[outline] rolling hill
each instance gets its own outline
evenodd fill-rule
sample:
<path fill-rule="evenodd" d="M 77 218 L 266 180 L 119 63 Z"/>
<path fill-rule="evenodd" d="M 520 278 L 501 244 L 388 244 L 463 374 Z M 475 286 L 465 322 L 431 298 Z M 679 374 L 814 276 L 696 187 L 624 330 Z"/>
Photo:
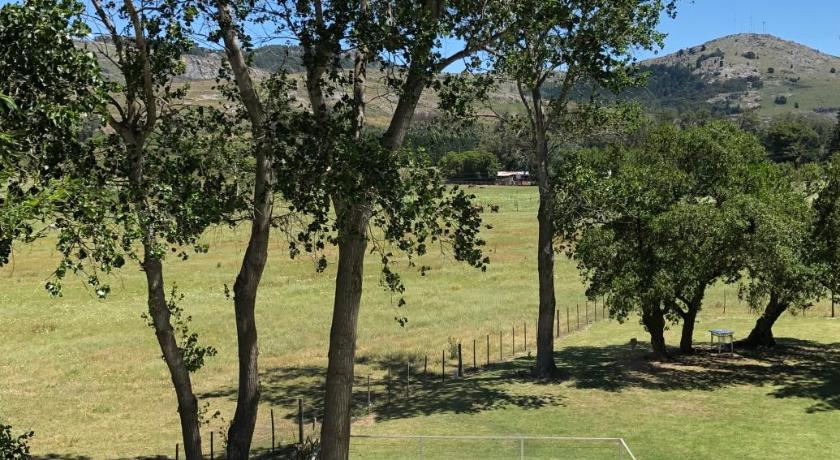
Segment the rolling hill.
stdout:
<path fill-rule="evenodd" d="M 640 62 L 651 74 L 646 86 L 626 91 L 621 97 L 637 100 L 652 110 L 670 112 L 677 114 L 701 110 L 726 115 L 754 109 L 761 116 L 768 117 L 785 112 L 814 113 L 833 116 L 840 108 L 840 57 L 830 55 L 797 43 L 766 34 L 745 33 L 726 36 L 663 56 Z M 192 103 L 209 104 L 220 102 L 221 98 L 213 88 L 222 61 L 222 51 L 196 48 L 185 56 L 186 71 L 181 79 L 190 83 L 190 98 Z M 299 47 L 268 45 L 254 50 L 251 57 L 259 79 L 282 67 L 300 79 L 302 53 Z M 388 113 L 396 101 L 388 93 L 375 67 L 369 70 L 370 120 L 374 124 Z M 518 110 L 518 104 L 512 86 L 499 87 L 491 96 L 491 104 L 501 110 Z M 115 75 L 113 64 L 107 60 L 108 44 L 84 44 L 95 51 L 106 75 Z M 427 90 L 418 110 L 421 115 L 432 115 L 436 110 L 436 97 Z"/>
<path fill-rule="evenodd" d="M 829 55 L 803 45 L 766 34 L 753 34 L 745 33 L 722 37 L 703 44 L 650 60 L 642 63 L 654 71 L 653 81 L 657 80 L 656 71 L 663 73 L 663 68 L 675 72 L 687 72 L 689 76 L 681 88 L 684 94 L 702 96 L 706 104 L 758 110 L 763 116 L 792 111 L 825 113 L 836 112 L 840 107 L 840 57 Z M 661 92 L 657 95 L 665 104 L 673 93 Z"/>

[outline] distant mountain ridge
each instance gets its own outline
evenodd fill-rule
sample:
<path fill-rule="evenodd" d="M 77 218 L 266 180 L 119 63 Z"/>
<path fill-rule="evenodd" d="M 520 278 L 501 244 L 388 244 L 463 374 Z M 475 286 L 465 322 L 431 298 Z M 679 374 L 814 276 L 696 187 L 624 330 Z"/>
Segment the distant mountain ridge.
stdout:
<path fill-rule="evenodd" d="M 708 110 L 715 113 L 732 114 L 747 110 L 755 110 L 765 117 L 785 112 L 832 114 L 840 110 L 840 58 L 792 41 L 766 34 L 743 33 L 721 37 L 689 48 L 640 62 L 651 74 L 647 86 L 626 91 L 624 97 L 638 100 L 652 110 L 671 111 L 678 114 L 689 111 Z M 250 52 L 256 78 L 262 78 L 282 67 L 291 73 L 303 73 L 303 53 L 301 47 L 284 45 L 265 45 Z M 197 47 L 184 55 L 186 70 L 181 79 L 196 82 L 196 88 L 208 88 L 199 82 L 214 80 L 218 74 L 223 56 L 223 51 Z M 507 107 L 512 99 L 509 88 L 501 88 L 491 97 Z M 115 75 L 115 68 L 99 50 L 98 56 L 106 75 Z M 196 101 L 211 101 L 218 96 L 205 91 L 195 96 Z M 424 94 L 425 106 L 433 112 L 431 96 Z M 342 66 L 351 66 L 350 58 L 342 59 Z"/>
<path fill-rule="evenodd" d="M 798 43 L 767 34 L 742 33 L 722 37 L 663 56 L 643 61 L 643 65 L 655 72 L 688 72 L 683 84 L 696 87 L 682 87 L 684 95 L 693 93 L 702 95 L 709 106 L 737 111 L 754 109 L 767 116 L 784 111 L 816 112 L 821 113 L 837 111 L 840 107 L 840 58 Z M 668 93 L 657 95 L 664 99 L 671 97 Z M 655 74 L 651 80 L 658 80 Z"/>

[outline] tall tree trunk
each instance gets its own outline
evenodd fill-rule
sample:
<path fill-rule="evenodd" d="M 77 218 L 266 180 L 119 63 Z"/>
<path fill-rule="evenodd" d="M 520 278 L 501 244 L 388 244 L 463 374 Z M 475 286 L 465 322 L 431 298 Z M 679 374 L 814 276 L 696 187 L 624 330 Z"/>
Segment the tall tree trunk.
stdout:
<path fill-rule="evenodd" d="M 757 321 L 754 327 L 746 339 L 737 342 L 737 345 L 750 348 L 763 347 L 771 347 L 775 345 L 775 341 L 772 330 L 774 323 L 787 308 L 788 304 L 781 299 L 776 293 L 771 293 L 768 303 L 764 311 Z"/>
<path fill-rule="evenodd" d="M 651 337 L 651 345 L 654 359 L 659 360 L 666 360 L 671 359 L 667 349 L 664 337 L 664 331 L 665 321 L 663 311 L 657 306 L 647 308 L 643 313 L 642 320 L 644 325 L 648 331 Z"/>
<path fill-rule="evenodd" d="M 175 389 L 181 426 L 185 456 L 188 460 L 197 460 L 202 459 L 201 439 L 199 430 L 198 403 L 192 389 L 190 376 L 182 357 L 170 321 L 170 311 L 166 303 L 162 267 L 161 261 L 153 256 L 151 247 L 147 245 L 142 266 L 147 282 L 148 310 L 153 323 L 157 339 Z"/>
<path fill-rule="evenodd" d="M 239 368 L 237 402 L 235 413 L 228 431 L 227 450 L 228 459 L 235 460 L 248 458 L 257 416 L 260 394 L 258 360 L 258 338 L 255 317 L 255 306 L 258 289 L 267 259 L 273 199 L 270 160 L 260 153 L 257 157 L 254 212 L 252 219 L 249 243 L 243 258 L 242 266 L 234 284 L 234 305 L 236 322 Z"/>
<path fill-rule="evenodd" d="M 680 352 L 684 354 L 694 354 L 693 343 L 693 337 L 697 314 L 699 309 L 699 305 L 692 305 L 688 307 L 688 311 L 682 318 L 683 322 L 682 326 L 680 346 Z"/>
<path fill-rule="evenodd" d="M 350 205 L 345 207 L 337 204 L 337 208 L 341 208 L 343 222 L 340 228 L 338 239 L 339 257 L 337 270 L 333 316 L 330 334 L 329 359 L 326 382 L 325 410 L 321 432 L 321 449 L 320 458 L 326 460 L 347 460 L 349 453 L 352 396 L 358 317 L 362 291 L 364 258 L 367 245 L 366 231 L 370 213 L 366 206 L 359 204 Z"/>
<path fill-rule="evenodd" d="M 556 302 L 554 284 L 554 255 L 553 240 L 555 231 L 554 226 L 553 192 L 549 170 L 549 159 L 545 120 L 542 108 L 540 91 L 537 87 L 531 91 L 532 111 L 539 191 L 538 228 L 538 245 L 537 252 L 539 292 L 537 343 L 537 351 L 535 373 L 538 377 L 550 377 L 555 374 L 557 369 L 554 360 L 554 340 L 553 327 Z"/>
<path fill-rule="evenodd" d="M 227 455 L 229 459 L 248 459 L 257 415 L 260 395 L 258 361 L 258 340 L 255 316 L 255 306 L 257 291 L 267 259 L 271 209 L 271 198 L 260 196 L 272 194 L 267 190 L 263 190 L 257 195 L 258 199 L 256 204 L 259 210 L 253 219 L 250 240 L 244 256 L 242 265 L 234 286 L 234 304 L 237 334 L 239 368 L 237 402 L 235 413 L 228 431 Z"/>
<path fill-rule="evenodd" d="M 239 368 L 237 402 L 235 413 L 228 431 L 227 458 L 231 460 L 248 459 L 257 416 L 260 394 L 258 360 L 258 340 L 255 316 L 255 305 L 258 289 L 267 259 L 268 247 L 273 207 L 273 190 L 272 159 L 260 145 L 264 133 L 265 111 L 254 84 L 233 21 L 233 17 L 225 0 L 216 0 L 217 20 L 221 29 L 226 53 L 232 69 L 240 96 L 248 114 L 255 145 L 254 154 L 256 163 L 253 212 L 249 242 L 234 287 L 234 304 L 237 332 Z"/>

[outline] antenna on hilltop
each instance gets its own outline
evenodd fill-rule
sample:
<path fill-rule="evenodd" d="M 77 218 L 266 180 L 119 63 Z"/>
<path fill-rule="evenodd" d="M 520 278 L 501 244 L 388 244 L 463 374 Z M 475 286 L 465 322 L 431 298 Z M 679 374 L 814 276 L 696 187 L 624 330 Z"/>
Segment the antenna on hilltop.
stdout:
<path fill-rule="evenodd" d="M 766 21 L 762 21 L 762 33 L 765 34 L 766 34 Z"/>

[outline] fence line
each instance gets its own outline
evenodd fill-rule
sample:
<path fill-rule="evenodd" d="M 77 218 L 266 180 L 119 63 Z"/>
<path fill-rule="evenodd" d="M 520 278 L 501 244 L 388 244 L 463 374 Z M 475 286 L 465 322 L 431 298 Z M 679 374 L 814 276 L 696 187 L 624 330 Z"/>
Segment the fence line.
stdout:
<path fill-rule="evenodd" d="M 514 321 L 510 331 L 510 354 L 504 353 L 504 327 L 495 332 L 485 333 L 485 363 L 478 363 L 478 339 L 472 339 L 473 345 L 472 351 L 473 367 L 465 373 L 463 339 L 449 344 L 451 361 L 454 361 L 454 368 L 447 365 L 447 349 L 441 350 L 440 379 L 436 380 L 435 372 L 428 369 L 429 355 L 424 353 L 422 360 L 423 372 L 419 372 L 419 366 L 413 365 L 410 358 L 402 367 L 404 375 L 397 371 L 396 377 L 392 376 L 392 370 L 390 365 L 386 368 L 383 377 L 376 379 L 368 375 L 357 377 L 353 389 L 354 411 L 362 410 L 353 416 L 354 421 L 368 415 L 378 407 L 387 407 L 397 400 L 407 400 L 412 398 L 411 385 L 413 380 L 416 385 L 426 386 L 447 383 L 451 380 L 478 374 L 493 364 L 504 363 L 530 354 L 527 330 L 527 323 L 520 323 L 519 329 Z M 258 442 L 264 443 L 269 452 L 275 452 L 284 445 L 304 443 L 308 437 L 306 433 L 318 434 L 317 419 L 323 415 L 314 407 L 307 407 L 302 397 L 297 399 L 296 407 L 289 407 L 279 417 L 289 419 L 289 414 L 293 414 L 294 431 L 290 433 L 275 424 L 274 409 L 279 406 L 270 406 L 266 419 L 258 421 L 268 427 L 264 436 L 254 438 L 252 444 L 257 447 Z M 556 328 L 552 328 L 555 340 L 569 335 L 597 322 L 587 315 L 582 326 L 579 314 L 576 321 L 569 318 L 569 308 L 567 304 L 566 333 L 561 333 L 560 309 L 555 307 Z M 491 338 L 496 332 L 499 336 L 499 360 L 492 361 Z M 211 431 L 208 449 L 211 453 L 204 457 L 214 459 L 216 452 L 214 431 Z M 182 447 L 179 442 L 175 446 L 175 453 L 180 459 Z M 603 301 L 601 320 L 607 319 Z M 531 333 L 532 343 L 537 341 L 537 333 Z M 521 343 L 517 344 L 516 333 L 521 333 Z M 403 385 L 403 392 L 394 386 Z M 534 331 L 538 330 L 538 321 L 536 321 Z M 285 431 L 289 436 L 278 436 Z M 223 448 L 219 457 L 224 458 Z M 416 378 L 412 380 L 412 369 Z M 311 431 L 307 429 L 310 421 Z M 451 375 L 446 375 L 451 368 Z M 307 420 L 306 414 L 311 415 Z"/>
<path fill-rule="evenodd" d="M 465 435 L 461 436 L 455 435 L 351 435 L 351 439 L 364 439 L 375 440 L 379 439 L 388 440 L 418 440 L 418 452 L 420 460 L 424 458 L 425 440 L 484 441 L 518 441 L 519 455 L 520 460 L 525 460 L 525 441 L 532 441 L 588 442 L 595 443 L 615 443 L 618 447 L 617 458 L 624 459 L 626 454 L 628 460 L 636 460 L 636 458 L 623 438 L 615 437 L 586 437 L 564 436 L 534 436 L 512 435 L 485 436 L 477 435 Z"/>

